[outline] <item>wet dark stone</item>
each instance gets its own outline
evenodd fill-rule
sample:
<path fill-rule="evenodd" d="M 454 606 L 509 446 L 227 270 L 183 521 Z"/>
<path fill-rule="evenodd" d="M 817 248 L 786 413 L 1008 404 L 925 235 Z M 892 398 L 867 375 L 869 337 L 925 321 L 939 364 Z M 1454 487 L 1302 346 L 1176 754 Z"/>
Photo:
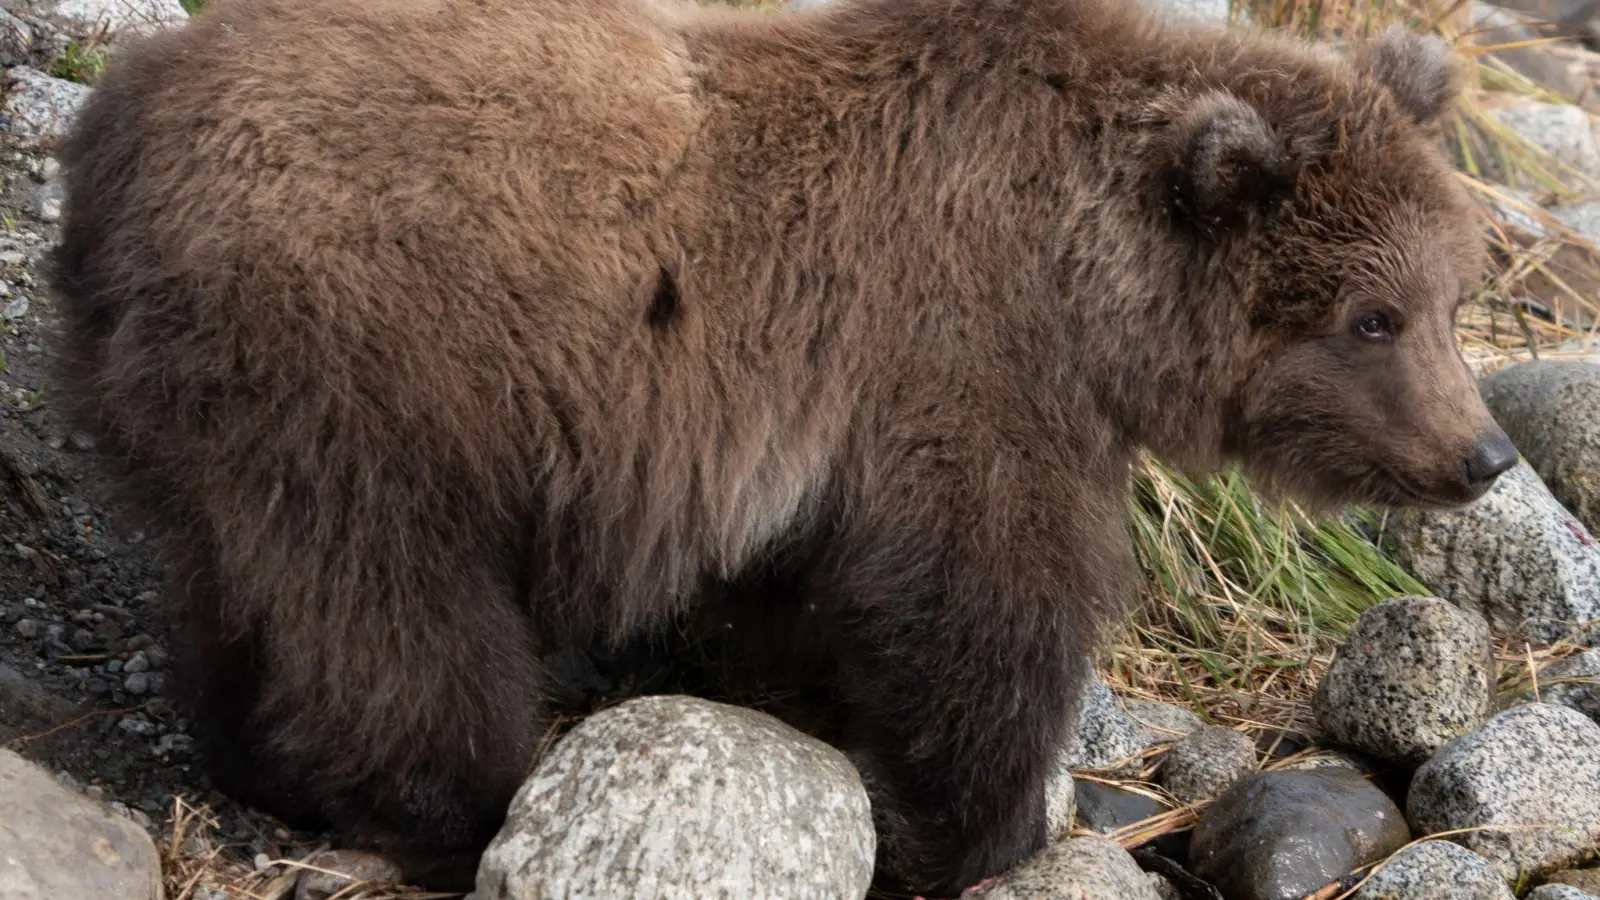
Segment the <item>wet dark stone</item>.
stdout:
<path fill-rule="evenodd" d="M 1081 827 L 1100 833 L 1107 833 L 1165 811 L 1166 807 L 1158 800 L 1140 793 L 1084 779 L 1076 779 L 1074 787 L 1077 808 L 1076 823 Z"/>
<path fill-rule="evenodd" d="M 1244 779 L 1217 798 L 1193 829 L 1188 865 L 1195 875 L 1215 885 L 1229 900 L 1297 900 L 1356 868 L 1390 854 L 1412 837 L 1401 811 L 1384 792 L 1355 772 L 1340 767 L 1323 769 L 1261 772 Z"/>
<path fill-rule="evenodd" d="M 1074 795 L 1076 806 L 1075 825 L 1103 835 L 1123 827 L 1164 812 L 1169 808 L 1157 799 L 1134 791 L 1081 778 L 1074 781 Z M 1188 858 L 1189 831 L 1165 834 L 1151 843 L 1151 849 L 1181 863 Z"/>

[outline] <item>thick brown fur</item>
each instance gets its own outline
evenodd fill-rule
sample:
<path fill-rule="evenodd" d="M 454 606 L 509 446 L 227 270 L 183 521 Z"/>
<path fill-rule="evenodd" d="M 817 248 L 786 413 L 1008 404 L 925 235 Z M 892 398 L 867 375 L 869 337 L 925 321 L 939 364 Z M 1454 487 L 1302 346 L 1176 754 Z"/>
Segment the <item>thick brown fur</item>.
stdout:
<path fill-rule="evenodd" d="M 826 688 L 835 741 L 858 759 L 874 786 L 882 883 L 950 894 L 1014 864 L 1043 840 L 1042 788 L 1086 674 L 1085 653 L 1133 591 L 1125 504 L 1131 454 L 1142 445 L 1198 476 L 1236 458 L 1266 487 L 1318 502 L 1459 504 L 1484 490 L 1504 445 L 1450 339 L 1453 312 L 1480 274 L 1479 228 L 1433 134 L 1455 88 L 1443 48 L 1393 32 L 1347 59 L 1282 39 L 1158 28 L 1125 0 L 855 0 L 809 14 L 753 14 L 630 0 L 219 0 L 184 28 L 122 52 L 62 149 L 69 194 L 56 280 L 65 304 L 67 396 L 83 398 L 76 416 L 125 467 L 133 505 L 162 535 L 198 723 L 219 784 L 292 822 L 321 824 L 415 866 L 469 861 L 494 832 L 551 719 L 551 658 L 575 646 L 618 646 L 718 597 L 809 687 Z"/>

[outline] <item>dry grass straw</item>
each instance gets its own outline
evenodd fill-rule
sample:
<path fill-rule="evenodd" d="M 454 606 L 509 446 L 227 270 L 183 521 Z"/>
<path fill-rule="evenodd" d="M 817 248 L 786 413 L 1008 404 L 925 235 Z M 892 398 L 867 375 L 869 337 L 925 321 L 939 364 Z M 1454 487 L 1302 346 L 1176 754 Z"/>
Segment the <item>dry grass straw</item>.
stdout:
<path fill-rule="evenodd" d="M 302 871 L 310 871 L 336 875 L 342 874 L 302 860 L 284 858 L 263 860 L 260 867 L 240 860 L 237 852 L 214 839 L 218 823 L 206 807 L 192 805 L 181 797 L 175 798 L 165 837 L 159 844 L 166 900 L 279 900 L 292 898 Z M 351 880 L 326 899 L 331 900 L 454 900 L 463 894 L 424 891 L 396 885 Z"/>

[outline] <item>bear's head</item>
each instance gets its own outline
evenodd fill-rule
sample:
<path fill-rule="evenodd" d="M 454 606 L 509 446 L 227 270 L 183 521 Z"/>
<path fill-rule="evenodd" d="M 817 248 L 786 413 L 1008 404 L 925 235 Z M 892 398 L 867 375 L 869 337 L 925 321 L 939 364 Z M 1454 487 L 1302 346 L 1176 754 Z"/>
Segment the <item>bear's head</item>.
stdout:
<path fill-rule="evenodd" d="M 1485 406 L 1453 337 L 1458 310 L 1483 284 L 1485 249 L 1482 222 L 1441 145 L 1438 123 L 1455 98 L 1458 83 L 1444 42 L 1391 29 L 1334 67 L 1336 79 L 1298 85 L 1280 75 L 1243 76 L 1239 84 L 1192 99 L 1175 115 L 1167 174 L 1172 205 L 1195 239 L 1219 248 L 1245 291 L 1228 317 L 1238 355 L 1228 387 L 1222 449 L 1265 487 L 1313 502 L 1448 507 L 1478 499 L 1517 459 L 1516 451 Z"/>

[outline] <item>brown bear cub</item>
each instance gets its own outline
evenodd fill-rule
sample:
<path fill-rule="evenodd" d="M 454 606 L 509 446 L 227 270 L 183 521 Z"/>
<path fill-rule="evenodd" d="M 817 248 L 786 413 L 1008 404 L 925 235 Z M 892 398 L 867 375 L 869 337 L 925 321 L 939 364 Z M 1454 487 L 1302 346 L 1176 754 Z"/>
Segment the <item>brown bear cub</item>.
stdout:
<path fill-rule="evenodd" d="M 63 152 L 68 200 L 55 280 L 65 309 L 64 379 L 79 421 L 121 464 L 130 503 L 162 539 L 191 708 L 218 786 L 277 815 L 404 861 L 411 873 L 466 870 L 494 833 L 553 719 L 554 660 L 576 647 L 618 647 L 716 599 L 829 713 L 828 739 L 857 759 L 873 787 L 881 883 L 947 895 L 1011 867 L 1045 840 L 1043 788 L 1087 675 L 1086 652 L 1134 591 L 1126 508 L 1132 455 L 1141 446 L 1198 476 L 1235 459 L 1265 488 L 1320 503 L 1456 505 L 1476 498 L 1516 459 L 1452 342 L 1453 314 L 1481 277 L 1481 227 L 1434 133 L 1457 88 L 1443 46 L 1393 31 L 1342 56 L 1285 39 L 1161 27 L 1127 0 L 849 0 L 809 13 L 765 14 L 644 0 L 218 0 L 187 25 L 124 51 L 86 105 Z"/>

